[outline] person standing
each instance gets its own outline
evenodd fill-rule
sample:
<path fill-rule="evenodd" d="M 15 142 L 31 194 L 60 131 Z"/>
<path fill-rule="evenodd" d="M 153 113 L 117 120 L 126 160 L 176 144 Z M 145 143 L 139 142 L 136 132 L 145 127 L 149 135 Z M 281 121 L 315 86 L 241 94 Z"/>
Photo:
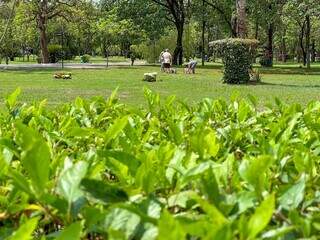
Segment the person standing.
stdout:
<path fill-rule="evenodd" d="M 162 55 L 163 57 L 163 66 L 164 70 L 166 73 L 170 73 L 171 71 L 172 60 L 172 56 L 167 48 Z"/>

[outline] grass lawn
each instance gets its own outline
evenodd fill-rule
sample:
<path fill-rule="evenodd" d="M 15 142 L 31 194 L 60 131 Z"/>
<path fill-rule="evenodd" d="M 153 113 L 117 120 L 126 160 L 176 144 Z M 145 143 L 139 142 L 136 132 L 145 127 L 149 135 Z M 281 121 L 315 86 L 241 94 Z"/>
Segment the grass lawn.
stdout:
<path fill-rule="evenodd" d="M 263 84 L 257 85 L 231 85 L 222 84 L 220 80 L 222 76 L 221 68 L 218 66 L 208 66 L 204 68 L 199 68 L 196 75 L 184 75 L 182 69 L 179 69 L 177 75 L 160 74 L 157 78 L 161 81 L 154 83 L 146 83 L 142 81 L 143 73 L 150 72 L 159 71 L 158 67 L 144 66 L 146 67 L 127 67 L 111 68 L 104 70 L 72 70 L 73 76 L 73 80 L 54 80 L 52 76 L 55 70 L 8 71 L 0 71 L 0 98 L 3 98 L 18 87 L 21 87 L 23 93 L 19 100 L 29 102 L 47 99 L 50 106 L 74 100 L 78 96 L 89 98 L 93 96 L 100 95 L 107 97 L 116 87 L 119 87 L 119 95 L 122 102 L 134 105 L 144 104 L 143 91 L 143 87 L 146 86 L 163 96 L 176 95 L 179 99 L 188 101 L 189 103 L 196 102 L 206 97 L 215 98 L 223 98 L 228 99 L 236 90 L 243 96 L 251 94 L 257 97 L 261 103 L 273 102 L 274 98 L 277 97 L 288 103 L 298 103 L 305 104 L 312 100 L 320 100 L 320 66 L 316 66 L 309 72 L 296 66 L 277 66 L 271 69 L 261 69 Z"/>

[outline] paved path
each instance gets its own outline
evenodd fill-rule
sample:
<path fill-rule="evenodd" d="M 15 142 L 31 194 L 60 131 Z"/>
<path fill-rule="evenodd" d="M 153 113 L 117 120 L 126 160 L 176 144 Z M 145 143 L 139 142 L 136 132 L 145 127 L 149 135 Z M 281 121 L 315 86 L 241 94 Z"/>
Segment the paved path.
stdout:
<path fill-rule="evenodd" d="M 4 64 L 0 64 L 0 69 L 7 70 L 18 70 L 31 69 L 29 70 L 36 69 L 61 69 L 61 63 L 56 63 L 58 64 L 10 64 L 8 65 Z M 89 64 L 71 63 L 67 63 L 63 66 L 67 69 L 102 69 L 107 68 L 107 67 L 106 63 L 97 63 Z M 118 62 L 116 63 L 109 63 L 110 68 L 111 67 L 120 66 L 129 66 L 132 64 L 128 62 Z M 143 66 L 147 64 L 143 61 L 136 61 L 134 65 L 137 66 Z"/>

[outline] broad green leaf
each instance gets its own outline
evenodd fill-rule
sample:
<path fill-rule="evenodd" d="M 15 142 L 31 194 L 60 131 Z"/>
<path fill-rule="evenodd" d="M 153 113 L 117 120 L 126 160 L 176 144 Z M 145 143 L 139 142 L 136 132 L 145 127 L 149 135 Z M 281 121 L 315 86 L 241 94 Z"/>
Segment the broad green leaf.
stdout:
<path fill-rule="evenodd" d="M 215 157 L 219 151 L 220 147 L 216 137 L 216 134 L 212 129 L 208 128 L 204 128 L 204 130 L 201 126 L 201 128 L 197 129 L 194 134 L 190 137 L 191 145 L 192 149 L 198 154 L 199 154 L 201 159 L 202 158 L 207 154 L 208 156 Z"/>
<path fill-rule="evenodd" d="M 249 233 L 248 238 L 251 239 L 255 239 L 255 238 L 269 223 L 272 217 L 275 210 L 275 195 L 271 194 L 257 207 L 254 213 L 250 218 L 248 224 L 248 229 Z"/>
<path fill-rule="evenodd" d="M 68 201 L 69 205 L 74 202 L 80 197 L 83 195 L 82 190 L 81 192 L 80 185 L 81 181 L 85 176 L 87 171 L 88 165 L 86 162 L 78 162 L 63 171 L 59 178 L 57 188 L 57 192 L 60 194 Z"/>
<path fill-rule="evenodd" d="M 92 129 L 76 127 L 73 127 L 75 128 L 71 128 L 67 133 L 66 136 L 71 137 L 89 137 L 95 132 L 93 131 L 92 130 Z"/>
<path fill-rule="evenodd" d="M 32 184 L 36 193 L 41 195 L 44 191 L 47 183 L 49 179 L 50 166 L 50 162 L 51 156 L 49 148 L 47 144 L 41 136 L 37 132 L 30 128 L 20 123 L 16 123 L 17 133 L 17 140 L 19 144 L 21 144 L 23 151 L 21 155 L 21 161 L 23 166 L 31 180 Z"/>
<path fill-rule="evenodd" d="M 17 88 L 15 91 L 6 98 L 6 104 L 9 109 L 11 109 L 15 106 L 17 99 L 17 98 L 21 93 L 21 88 Z"/>
<path fill-rule="evenodd" d="M 128 122 L 128 116 L 124 116 L 124 117 L 116 119 L 112 126 L 109 127 L 105 135 L 105 139 L 106 143 L 105 143 L 106 145 L 112 140 L 116 138 L 126 126 Z"/>
<path fill-rule="evenodd" d="M 240 214 L 244 212 L 250 208 L 254 207 L 257 199 L 256 194 L 253 192 L 241 192 L 237 197 L 238 205 L 239 209 L 238 213 Z"/>
<path fill-rule="evenodd" d="M 36 228 L 38 224 L 39 219 L 37 218 L 32 218 L 20 226 L 17 231 L 16 231 L 7 239 L 10 240 L 29 240 L 33 239 L 32 235 Z"/>
<path fill-rule="evenodd" d="M 218 230 L 213 229 L 209 229 L 211 230 L 209 234 L 206 235 L 203 239 L 207 240 L 216 239 L 230 240 L 234 240 L 234 236 L 233 236 L 231 224 L 225 224 L 225 225 L 218 229 Z"/>
<path fill-rule="evenodd" d="M 273 157 L 267 156 L 261 156 L 257 157 L 254 157 L 247 160 L 247 159 L 243 160 L 239 168 L 239 173 L 241 177 L 253 186 L 254 186 L 256 192 L 260 195 L 264 189 L 264 185 L 266 181 L 267 171 L 271 165 L 274 161 Z"/>
<path fill-rule="evenodd" d="M 170 119 L 168 119 L 168 123 L 170 131 L 170 136 L 178 146 L 179 145 L 182 143 L 183 139 L 183 123 L 182 121 L 178 122 L 176 122 Z"/>
<path fill-rule="evenodd" d="M 186 209 L 188 208 L 188 203 L 192 202 L 196 202 L 194 200 L 195 195 L 196 197 L 196 192 L 192 191 L 182 191 L 178 193 L 173 195 L 168 198 L 168 207 L 175 207 L 177 206 Z"/>
<path fill-rule="evenodd" d="M 9 163 L 5 160 L 4 156 L 0 153 L 0 179 L 2 176 L 3 175 L 7 173 L 9 167 Z"/>
<path fill-rule="evenodd" d="M 118 86 L 111 94 L 108 99 L 107 102 L 107 106 L 109 106 L 109 107 L 116 102 L 119 88 Z"/>
<path fill-rule="evenodd" d="M 181 150 L 182 149 L 177 149 L 174 154 L 174 155 L 170 161 L 169 166 L 166 171 L 166 176 L 170 183 L 172 184 L 174 176 L 178 173 L 182 174 L 182 172 L 179 172 L 179 168 L 180 170 L 183 166 L 182 167 L 183 158 L 184 158 L 186 154 L 185 151 Z"/>
<path fill-rule="evenodd" d="M 127 166 L 129 171 L 133 177 L 135 175 L 138 169 L 141 164 L 140 160 L 138 159 L 133 155 L 129 153 L 124 152 L 124 151 L 111 150 L 109 151 L 103 151 L 99 152 L 99 154 L 101 157 L 112 158 Z"/>
<path fill-rule="evenodd" d="M 12 169 L 9 169 L 8 175 L 12 180 L 14 185 L 18 188 L 26 193 L 31 196 L 33 196 L 33 193 L 30 187 L 30 185 L 28 179 L 26 178 L 21 174 L 19 172 Z"/>
<path fill-rule="evenodd" d="M 62 231 L 56 239 L 57 240 L 80 240 L 81 238 L 82 230 L 83 226 L 81 222 L 77 222 L 75 223 L 74 223 L 62 230 Z"/>
<path fill-rule="evenodd" d="M 286 234 L 294 231 L 296 227 L 292 226 L 285 226 L 280 228 L 269 230 L 269 231 L 264 233 L 262 236 L 263 239 L 267 239 L 272 238 L 272 239 L 281 237 Z"/>
<path fill-rule="evenodd" d="M 142 226 L 140 224 L 140 217 L 137 215 L 125 209 L 114 208 L 112 209 L 111 209 L 109 214 L 107 214 L 102 224 L 101 229 L 103 232 L 107 232 L 112 234 L 121 233 L 123 233 L 121 235 L 127 239 L 135 239 L 134 237 L 135 235 Z M 119 238 L 122 239 L 124 238 Z"/>
<path fill-rule="evenodd" d="M 160 218 L 158 227 L 159 231 L 158 240 L 170 240 L 185 239 L 186 237 L 186 233 L 178 221 L 166 210 L 164 210 Z"/>
<path fill-rule="evenodd" d="M 210 167 L 206 173 L 207 174 L 202 175 L 201 180 L 201 187 L 202 193 L 206 196 L 208 200 L 216 206 L 219 207 L 222 197 L 220 193 L 219 187 L 217 182 L 216 177 L 213 172 L 211 168 Z"/>
<path fill-rule="evenodd" d="M 228 221 L 226 217 L 212 204 L 211 204 L 205 200 L 199 197 L 195 198 L 195 199 L 203 210 L 210 218 L 211 221 L 213 225 L 214 230 L 218 230 L 226 224 L 228 223 Z"/>
<path fill-rule="evenodd" d="M 182 183 L 186 183 L 192 180 L 194 180 L 201 177 L 204 173 L 208 171 L 208 169 L 220 168 L 222 166 L 212 161 L 208 161 L 199 164 L 196 166 L 190 169 L 183 175 L 181 179 Z"/>
<path fill-rule="evenodd" d="M 283 195 L 279 197 L 279 202 L 282 207 L 289 210 L 290 209 L 294 209 L 298 208 L 298 207 L 303 200 L 304 198 L 306 184 L 306 180 L 304 174 L 297 183 L 289 188 Z"/>
<path fill-rule="evenodd" d="M 250 105 L 244 101 L 240 101 L 239 106 L 239 108 L 237 112 L 238 117 L 238 121 L 241 122 L 245 121 L 247 118 L 251 110 Z"/>
<path fill-rule="evenodd" d="M 144 192 L 148 194 L 152 192 L 156 186 L 155 185 L 157 180 L 155 174 L 149 169 L 153 169 L 153 159 L 155 156 L 155 152 L 153 151 L 151 152 L 150 152 L 145 160 L 141 165 L 139 168 L 135 177 L 137 186 L 143 190 Z"/>
<path fill-rule="evenodd" d="M 23 153 L 22 160 L 23 166 L 26 170 L 31 179 L 33 185 L 39 193 L 43 192 L 47 183 L 49 179 L 50 163 L 50 152 L 49 148 L 45 142 L 43 141 L 37 141 L 32 147 L 32 148 Z"/>
<path fill-rule="evenodd" d="M 212 224 L 207 218 L 203 217 L 195 217 L 193 218 L 189 216 L 177 216 L 176 218 L 179 222 L 184 231 L 185 232 L 190 235 L 195 237 L 199 237 L 199 239 L 205 239 L 205 237 L 208 237 L 210 240 L 209 236 L 209 233 L 212 228 Z"/>
<path fill-rule="evenodd" d="M 219 143 L 217 141 L 216 134 L 211 130 L 209 131 L 208 131 L 204 137 L 204 145 L 203 147 L 207 149 L 207 153 L 212 157 L 214 157 L 218 154 L 220 147 Z"/>
<path fill-rule="evenodd" d="M 143 203 L 141 203 L 137 205 L 128 204 L 124 204 L 120 203 L 115 206 L 119 209 L 126 210 L 133 214 L 134 214 L 140 217 L 140 220 L 146 223 L 150 223 L 156 226 L 158 215 L 156 219 L 154 216 L 151 216 L 155 214 L 157 215 L 161 213 L 157 213 L 159 209 L 143 209 L 143 206 L 140 205 Z"/>
<path fill-rule="evenodd" d="M 83 179 L 81 182 L 82 189 L 86 192 L 92 197 L 104 203 L 108 204 L 112 203 L 123 202 L 128 200 L 128 196 L 126 192 L 123 190 L 115 186 L 108 184 L 108 183 L 97 180 L 89 179 Z"/>

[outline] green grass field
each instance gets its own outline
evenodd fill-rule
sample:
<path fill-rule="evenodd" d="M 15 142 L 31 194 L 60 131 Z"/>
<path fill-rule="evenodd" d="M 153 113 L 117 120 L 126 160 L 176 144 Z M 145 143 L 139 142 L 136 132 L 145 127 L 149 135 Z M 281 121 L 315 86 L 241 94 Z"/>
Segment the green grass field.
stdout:
<path fill-rule="evenodd" d="M 52 77 L 55 70 L 6 71 L 0 71 L 0 97 L 3 98 L 8 94 L 21 86 L 22 92 L 21 101 L 32 102 L 47 99 L 49 105 L 55 105 L 73 100 L 78 96 L 88 98 L 98 95 L 107 97 L 115 88 L 119 87 L 119 96 L 122 102 L 132 105 L 137 105 L 144 104 L 143 87 L 146 86 L 163 96 L 176 95 L 178 99 L 185 100 L 190 103 L 199 101 L 204 98 L 220 98 L 229 99 L 234 92 L 239 92 L 241 96 L 253 95 L 257 97 L 261 104 L 273 102 L 275 96 L 288 103 L 298 103 L 305 104 L 312 100 L 320 100 L 320 66 L 313 67 L 310 72 L 295 65 L 279 66 L 269 69 L 259 69 L 262 75 L 263 83 L 258 85 L 226 85 L 221 82 L 222 72 L 220 66 L 208 66 L 204 68 L 199 68 L 196 75 L 187 75 L 183 74 L 183 70 L 179 69 L 177 75 L 159 74 L 157 83 L 146 83 L 142 81 L 143 73 L 150 72 L 159 71 L 158 67 L 144 66 L 146 67 L 125 67 L 111 68 L 103 70 L 71 70 L 73 76 L 73 80 L 56 80 Z"/>

